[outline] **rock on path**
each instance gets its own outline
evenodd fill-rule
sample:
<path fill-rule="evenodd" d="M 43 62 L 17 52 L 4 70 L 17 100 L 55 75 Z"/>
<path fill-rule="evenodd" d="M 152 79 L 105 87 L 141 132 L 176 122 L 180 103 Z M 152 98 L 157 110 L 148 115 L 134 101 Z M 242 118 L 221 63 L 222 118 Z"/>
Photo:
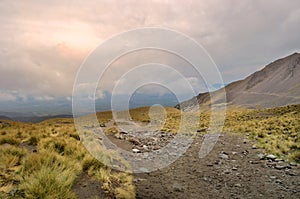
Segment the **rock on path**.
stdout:
<path fill-rule="evenodd" d="M 203 159 L 198 159 L 198 152 L 204 137 L 197 137 L 193 144 L 182 157 L 172 164 L 165 168 L 149 173 L 135 174 L 136 198 L 198 198 L 272 198 L 300 198 L 300 166 L 296 164 L 291 164 L 281 161 L 275 161 L 276 157 L 267 154 L 263 159 L 258 155 L 264 153 L 259 149 L 253 146 L 249 141 L 244 142 L 244 139 L 236 135 L 230 135 L 224 134 L 219 140 L 211 153 Z"/>

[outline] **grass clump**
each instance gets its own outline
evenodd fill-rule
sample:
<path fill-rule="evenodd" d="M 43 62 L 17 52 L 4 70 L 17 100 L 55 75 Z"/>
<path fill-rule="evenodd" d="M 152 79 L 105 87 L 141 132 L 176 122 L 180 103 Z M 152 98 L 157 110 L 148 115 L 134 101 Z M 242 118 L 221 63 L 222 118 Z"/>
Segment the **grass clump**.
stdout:
<path fill-rule="evenodd" d="M 24 192 L 26 198 L 50 198 L 48 199 L 57 198 L 76 198 L 74 193 L 70 189 L 72 184 L 76 177 L 76 172 L 72 168 L 68 168 L 61 166 L 57 166 L 55 167 L 47 165 L 48 166 L 42 166 L 39 170 L 35 170 L 31 175 L 25 176 L 20 187 Z"/>
<path fill-rule="evenodd" d="M 90 177 L 98 179 L 100 184 L 104 178 L 96 177 L 96 173 L 101 170 L 102 174 L 107 171 L 108 178 L 118 178 L 116 173 L 112 172 L 100 162 L 91 156 L 82 143 L 71 119 L 51 119 L 37 124 L 25 123 L 9 121 L 8 125 L 3 125 L 0 129 L 0 198 L 76 198 L 75 192 L 74 194 L 72 187 L 77 177 L 83 172 L 88 171 Z M 118 193 L 114 190 L 124 185 L 109 184 L 109 191 L 113 198 Z M 31 150 L 35 148 L 38 150 Z M 128 182 L 130 185 L 132 182 Z"/>
<path fill-rule="evenodd" d="M 0 145 L 3 144 L 18 145 L 20 144 L 20 140 L 17 140 L 19 139 L 13 137 L 9 135 L 6 135 L 0 138 Z"/>
<path fill-rule="evenodd" d="M 269 153 L 275 154 L 281 157 L 289 160 L 294 161 L 300 162 L 299 156 L 300 150 L 300 105 L 290 105 L 290 106 L 274 108 L 270 109 L 260 109 L 256 110 L 236 108 L 231 108 L 227 113 L 225 128 L 226 131 L 248 135 L 250 139 L 252 139 L 257 142 L 259 147 L 263 148 Z"/>

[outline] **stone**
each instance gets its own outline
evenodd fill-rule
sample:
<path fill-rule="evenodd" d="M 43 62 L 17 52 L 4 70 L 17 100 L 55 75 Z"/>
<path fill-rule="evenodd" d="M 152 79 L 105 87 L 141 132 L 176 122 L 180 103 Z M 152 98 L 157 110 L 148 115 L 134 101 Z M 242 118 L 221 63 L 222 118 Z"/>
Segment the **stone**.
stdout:
<path fill-rule="evenodd" d="M 123 140 L 124 139 L 125 139 L 123 135 L 119 133 L 116 133 L 114 136 L 115 138 Z"/>
<path fill-rule="evenodd" d="M 256 145 L 254 145 L 253 144 L 252 149 L 257 149 Z"/>
<path fill-rule="evenodd" d="M 263 160 L 265 157 L 265 155 L 261 153 L 260 153 L 257 155 L 260 160 Z"/>
<path fill-rule="evenodd" d="M 286 166 L 284 165 L 275 165 L 275 169 L 281 170 L 286 168 Z"/>
<path fill-rule="evenodd" d="M 160 148 L 160 146 L 156 145 L 154 147 L 153 145 L 153 150 L 159 150 Z"/>
<path fill-rule="evenodd" d="M 226 154 L 222 153 L 218 155 L 220 156 L 219 157 L 222 159 L 228 159 L 230 157 Z"/>
<path fill-rule="evenodd" d="M 134 178 L 133 181 L 135 183 L 145 181 L 147 179 L 141 178 Z"/>
<path fill-rule="evenodd" d="M 249 163 L 252 164 L 259 164 L 259 162 L 258 161 L 254 161 L 250 160 Z"/>
<path fill-rule="evenodd" d="M 184 187 L 178 183 L 174 183 L 173 186 L 172 185 L 174 191 L 179 192 L 183 192 L 184 191 Z"/>
<path fill-rule="evenodd" d="M 201 128 L 196 131 L 198 132 L 203 132 L 207 131 L 207 128 Z"/>
<path fill-rule="evenodd" d="M 138 169 L 140 170 L 139 171 L 143 173 L 148 173 L 149 172 L 148 169 L 147 169 L 143 167 L 142 167 Z"/>
<path fill-rule="evenodd" d="M 135 145 L 140 145 L 140 141 L 138 139 L 131 137 L 127 139 L 127 140 Z"/>
<path fill-rule="evenodd" d="M 273 161 L 278 162 L 280 162 L 284 160 L 280 158 L 277 158 Z"/>
<path fill-rule="evenodd" d="M 234 171 L 239 170 L 235 167 L 233 167 L 232 170 Z"/>
<path fill-rule="evenodd" d="M 289 165 L 294 167 L 297 166 L 297 163 L 293 162 L 288 163 L 291 164 Z"/>
<path fill-rule="evenodd" d="M 242 185 L 238 183 L 233 186 L 237 187 L 242 187 Z"/>
<path fill-rule="evenodd" d="M 224 173 L 225 174 L 229 174 L 231 172 L 229 170 L 225 170 Z"/>
<path fill-rule="evenodd" d="M 139 182 L 139 179 L 136 178 L 132 181 L 135 183 Z"/>
<path fill-rule="evenodd" d="M 265 157 L 270 160 L 274 160 L 278 157 L 272 154 L 269 154 Z"/>
<path fill-rule="evenodd" d="M 142 152 L 138 149 L 135 148 L 131 150 L 135 153 L 139 153 Z"/>
<path fill-rule="evenodd" d="M 298 175 L 294 172 L 290 170 L 286 171 L 286 174 L 292 176 L 296 176 Z"/>
<path fill-rule="evenodd" d="M 224 154 L 228 155 L 228 153 L 224 151 L 221 151 L 222 154 Z"/>
<path fill-rule="evenodd" d="M 292 167 L 288 164 L 286 164 L 286 169 L 292 169 Z"/>
<path fill-rule="evenodd" d="M 246 154 L 247 156 L 249 152 L 248 151 L 248 150 L 245 150 L 241 153 L 246 156 Z"/>

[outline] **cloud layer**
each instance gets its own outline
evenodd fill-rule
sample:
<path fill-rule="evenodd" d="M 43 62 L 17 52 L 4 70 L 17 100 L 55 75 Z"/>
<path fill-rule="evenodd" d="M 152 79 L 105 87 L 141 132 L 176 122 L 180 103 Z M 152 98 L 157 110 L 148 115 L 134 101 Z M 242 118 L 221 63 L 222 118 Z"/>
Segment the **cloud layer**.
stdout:
<path fill-rule="evenodd" d="M 73 84 L 78 68 L 90 51 L 102 42 L 114 35 L 127 30 L 147 26 L 155 26 L 169 28 L 182 32 L 193 38 L 206 48 L 220 69 L 225 83 L 242 78 L 278 58 L 299 50 L 300 42 L 299 38 L 300 32 L 300 2 L 296 0 L 283 1 L 279 0 L 243 1 L 234 0 L 224 1 L 220 0 L 204 1 L 169 1 L 165 0 L 155 1 L 114 1 L 110 0 L 104 1 L 61 1 L 56 0 L 45 3 L 41 1 L 15 1 L 3 0 L 0 5 L 0 21 L 1 25 L 0 34 L 0 101 L 8 101 L 31 97 L 48 100 L 63 97 L 67 98 L 71 96 Z M 118 69 L 107 71 L 107 77 L 102 83 L 102 92 L 111 89 L 116 79 L 126 68 L 122 69 L 122 65 L 119 61 Z M 197 82 L 192 75 L 187 75 L 193 82 Z M 126 60 L 122 63 L 131 63 Z M 177 64 L 171 62 L 167 64 Z"/>

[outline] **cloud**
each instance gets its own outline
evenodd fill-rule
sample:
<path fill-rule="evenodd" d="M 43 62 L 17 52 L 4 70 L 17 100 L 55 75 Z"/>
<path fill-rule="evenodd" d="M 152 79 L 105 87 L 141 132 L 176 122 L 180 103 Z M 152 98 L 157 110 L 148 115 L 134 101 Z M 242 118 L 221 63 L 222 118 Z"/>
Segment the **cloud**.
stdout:
<path fill-rule="evenodd" d="M 13 95 L 9 93 L 4 92 L 0 92 L 0 101 L 12 101 L 16 100 L 16 97 Z"/>
<path fill-rule="evenodd" d="M 299 50 L 300 20 L 299 0 L 282 1 L 278 0 L 244 1 L 233 0 L 191 1 L 133 1 L 129 0 L 119 1 L 112 1 L 108 0 L 79 2 L 55 0 L 46 4 L 39 1 L 16 2 L 7 0 L 0 3 L 0 21 L 1 25 L 0 34 L 0 81 L 1 89 L 16 91 L 18 94 L 12 96 L 8 94 L 1 94 L 0 98 L 14 100 L 17 95 L 22 96 L 30 95 L 42 98 L 44 96 L 55 97 L 70 97 L 77 70 L 89 52 L 99 44 L 117 33 L 144 26 L 154 26 L 170 28 L 184 33 L 193 38 L 207 49 L 220 69 L 225 82 L 230 82 L 244 77 L 277 58 Z M 202 81 L 200 77 L 185 73 L 187 64 L 177 59 L 171 59 L 166 55 L 161 56 L 154 53 L 149 53 L 139 57 L 138 52 L 137 55 L 129 55 L 113 64 L 99 84 L 101 92 L 97 93 L 98 98 L 103 97 L 103 93 L 113 88 L 115 82 L 129 69 L 136 65 L 149 61 L 172 65 L 189 78 L 191 82 L 199 92 L 203 88 L 197 88 Z M 172 82 L 180 87 L 180 83 L 165 75 L 166 82 Z"/>

